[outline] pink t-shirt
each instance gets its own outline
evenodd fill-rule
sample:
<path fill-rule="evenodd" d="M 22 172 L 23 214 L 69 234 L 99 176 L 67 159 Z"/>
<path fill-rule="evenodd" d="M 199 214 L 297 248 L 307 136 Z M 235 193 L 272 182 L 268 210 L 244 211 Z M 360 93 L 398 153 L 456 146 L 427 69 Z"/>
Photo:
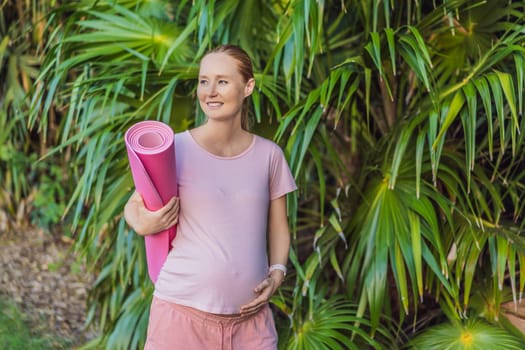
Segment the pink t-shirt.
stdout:
<path fill-rule="evenodd" d="M 176 237 L 173 242 L 173 248 L 169 254 L 156 282 L 154 295 L 161 299 L 212 313 L 225 314 L 238 313 L 241 306 L 256 298 L 253 290 L 267 275 L 268 264 L 267 251 L 267 224 L 270 201 L 297 189 L 294 180 L 282 151 L 274 142 L 255 135 L 252 142 L 245 151 L 235 157 L 220 157 L 212 154 L 199 145 L 188 131 L 175 135 L 176 166 L 180 205 L 179 220 Z"/>

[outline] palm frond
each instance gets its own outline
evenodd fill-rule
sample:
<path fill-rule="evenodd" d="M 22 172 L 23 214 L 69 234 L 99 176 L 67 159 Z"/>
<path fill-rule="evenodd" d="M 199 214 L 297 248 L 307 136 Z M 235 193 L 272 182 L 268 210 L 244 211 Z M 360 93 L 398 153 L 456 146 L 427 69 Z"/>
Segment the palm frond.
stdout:
<path fill-rule="evenodd" d="M 431 350 L 444 349 L 457 350 L 468 349 L 472 350 L 493 349 L 519 349 L 523 348 L 524 344 L 521 340 L 508 333 L 502 329 L 490 325 L 479 320 L 472 320 L 461 324 L 454 324 L 448 323 L 439 325 L 429 329 L 415 338 L 410 344 L 412 349 L 427 349 Z"/>

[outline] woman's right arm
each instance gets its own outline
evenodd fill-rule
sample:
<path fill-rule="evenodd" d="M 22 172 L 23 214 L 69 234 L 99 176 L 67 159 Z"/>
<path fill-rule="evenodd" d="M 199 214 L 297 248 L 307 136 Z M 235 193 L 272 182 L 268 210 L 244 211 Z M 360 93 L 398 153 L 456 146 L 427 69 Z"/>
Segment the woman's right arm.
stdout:
<path fill-rule="evenodd" d="M 179 197 L 174 197 L 162 208 L 156 211 L 150 211 L 145 206 L 141 195 L 136 190 L 129 199 L 124 208 L 124 217 L 129 226 L 138 234 L 142 236 L 153 234 L 163 231 L 173 226 L 178 222 L 179 206 Z"/>

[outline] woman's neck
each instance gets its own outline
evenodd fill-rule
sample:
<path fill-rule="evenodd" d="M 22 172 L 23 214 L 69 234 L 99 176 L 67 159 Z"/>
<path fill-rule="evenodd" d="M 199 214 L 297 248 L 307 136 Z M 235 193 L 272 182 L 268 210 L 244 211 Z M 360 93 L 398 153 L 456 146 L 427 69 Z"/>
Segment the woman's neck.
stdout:
<path fill-rule="evenodd" d="M 236 123 L 221 121 L 221 122 L 209 120 L 206 123 L 192 130 L 191 133 L 195 140 L 203 147 L 212 153 L 221 156 L 234 156 L 243 152 L 251 143 L 254 137 L 252 134 L 241 128 L 240 123 Z"/>
<path fill-rule="evenodd" d="M 241 137 L 245 132 L 241 127 L 240 121 L 236 120 L 226 121 L 222 121 L 208 120 L 207 122 L 197 129 L 202 129 L 202 134 L 208 139 L 217 140 L 215 141 L 226 143 L 230 142 L 234 142 L 237 138 Z"/>

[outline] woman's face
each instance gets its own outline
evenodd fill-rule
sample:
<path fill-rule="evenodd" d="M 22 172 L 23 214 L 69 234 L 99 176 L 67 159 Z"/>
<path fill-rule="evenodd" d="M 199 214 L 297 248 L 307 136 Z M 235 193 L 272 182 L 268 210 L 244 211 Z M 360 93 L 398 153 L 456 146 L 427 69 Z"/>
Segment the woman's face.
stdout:
<path fill-rule="evenodd" d="M 230 56 L 224 53 L 212 53 L 207 55 L 201 60 L 200 67 L 197 94 L 201 108 L 208 118 L 216 120 L 224 120 L 240 118 L 244 99 L 252 93 L 255 81 L 251 79 L 247 82 L 244 80 L 238 69 L 238 62 Z"/>

